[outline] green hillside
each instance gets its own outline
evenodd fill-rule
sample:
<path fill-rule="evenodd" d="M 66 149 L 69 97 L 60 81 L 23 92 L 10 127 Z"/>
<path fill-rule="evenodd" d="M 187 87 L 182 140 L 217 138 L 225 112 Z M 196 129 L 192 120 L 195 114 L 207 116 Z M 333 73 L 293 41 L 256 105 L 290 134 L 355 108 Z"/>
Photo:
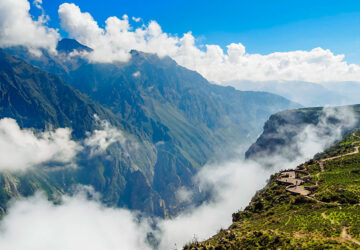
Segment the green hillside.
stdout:
<path fill-rule="evenodd" d="M 249 249 L 254 248 L 269 249 L 351 249 L 360 248 L 360 156 L 359 152 L 360 140 L 360 132 L 353 132 L 340 142 L 324 152 L 315 156 L 315 158 L 299 166 L 295 170 L 276 174 L 271 177 L 267 186 L 256 194 L 246 209 L 233 214 L 233 224 L 226 230 L 222 229 L 213 237 L 203 242 L 192 242 L 183 249 Z M 291 175 L 295 172 L 295 177 Z"/>

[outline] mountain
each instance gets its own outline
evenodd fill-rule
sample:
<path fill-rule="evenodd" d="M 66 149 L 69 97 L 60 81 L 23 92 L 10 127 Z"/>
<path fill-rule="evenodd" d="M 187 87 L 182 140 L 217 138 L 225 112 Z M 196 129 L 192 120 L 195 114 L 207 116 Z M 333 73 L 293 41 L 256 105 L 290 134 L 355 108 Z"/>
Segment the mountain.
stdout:
<path fill-rule="evenodd" d="M 275 81 L 260 82 L 244 81 L 225 82 L 223 85 L 227 85 L 232 86 L 239 90 L 246 91 L 264 91 L 276 94 L 298 103 L 306 107 L 311 107 L 331 105 L 333 106 L 357 104 L 358 102 L 358 97 L 360 93 L 360 82 L 333 82 L 322 84 L 308 82 L 292 81 L 277 82 Z"/>
<path fill-rule="evenodd" d="M 110 111 L 94 102 L 82 93 L 64 82 L 59 78 L 53 75 L 47 73 L 26 63 L 19 59 L 15 58 L 2 50 L 0 50 L 0 117 L 8 117 L 16 119 L 20 126 L 29 128 L 44 129 L 47 125 L 51 125 L 56 128 L 61 127 L 72 127 L 74 137 L 79 138 L 84 137 L 86 131 L 91 131 L 96 128 L 95 123 L 94 114 L 96 114 L 102 119 L 106 119 L 121 126 L 121 122 Z"/>
<path fill-rule="evenodd" d="M 257 140 L 250 147 L 245 154 L 246 158 L 249 159 L 256 160 L 261 158 L 266 155 L 280 154 L 284 149 L 290 145 L 296 145 L 297 143 L 299 132 L 304 130 L 309 125 L 317 127 L 321 126 L 321 124 L 340 124 L 341 121 L 336 117 L 340 114 L 343 115 L 352 112 L 349 116 L 353 116 L 354 124 L 344 124 L 348 128 L 344 128 L 344 133 L 356 127 L 360 127 L 360 105 L 355 105 L 351 106 L 343 106 L 331 108 L 328 110 L 330 114 L 328 116 L 324 116 L 324 108 L 307 108 L 282 111 L 272 115 L 264 126 L 263 132 Z M 292 159 L 299 154 L 299 149 L 293 148 L 291 152 L 286 151 L 288 159 Z M 331 132 L 332 126 L 324 127 L 324 134 Z"/>
<path fill-rule="evenodd" d="M 228 229 L 222 229 L 214 236 L 203 242 L 195 241 L 185 246 L 184 249 L 251 249 L 255 248 L 264 249 L 358 249 L 360 245 L 360 222 L 359 218 L 360 210 L 360 156 L 359 152 L 360 142 L 360 132 L 350 133 L 342 140 L 311 160 L 298 166 L 295 170 L 284 171 L 271 176 L 267 186 L 256 194 L 244 211 L 238 211 L 232 215 L 233 223 Z"/>
<path fill-rule="evenodd" d="M 104 112 L 100 117 L 120 129 L 133 138 L 140 147 L 137 151 L 124 159 L 122 145 L 113 145 L 107 150 L 106 154 L 90 160 L 86 158 L 79 160 L 85 169 L 74 174 L 62 173 L 63 178 L 70 178 L 72 182 L 64 183 L 61 190 L 65 192 L 75 183 L 91 185 L 102 194 L 104 202 L 109 205 L 126 207 L 162 217 L 175 214 L 188 204 L 181 203 L 176 196 L 176 191 L 182 187 L 192 188 L 199 195 L 195 202 L 201 202 L 201 195 L 191 179 L 204 164 L 221 155 L 230 154 L 234 147 L 242 144 L 246 145 L 257 137 L 261 130 L 261 126 L 272 113 L 291 108 L 299 107 L 299 105 L 279 96 L 262 92 L 238 91 L 231 87 L 223 87 L 211 84 L 199 74 L 182 67 L 168 57 L 161 57 L 132 50 L 129 62 L 103 63 L 91 63 L 77 55 L 73 56 L 64 52 L 54 55 L 44 51 L 41 57 L 32 56 L 25 48 L 15 47 L 6 51 L 37 67 L 27 65 L 29 76 L 17 75 L 9 77 L 27 79 L 26 83 L 33 82 L 45 88 L 47 84 L 41 83 L 41 77 L 37 82 L 32 77 L 32 71 L 47 71 L 41 73 L 65 85 Z M 82 123 L 82 117 L 71 117 L 77 121 L 70 123 L 54 123 L 53 127 L 70 126 L 74 131 L 85 131 L 72 127 Z M 68 112 L 74 112 L 70 99 L 63 103 Z M 41 93 L 28 99 L 43 99 Z M 23 118 L 16 115 L 17 109 L 12 117 L 17 120 Z M 71 48 L 71 42 L 67 50 L 74 51 L 78 46 Z M 64 94 L 60 92 L 53 94 L 60 97 Z M 91 131 L 94 127 L 88 127 L 86 131 Z M 25 126 L 32 127 L 30 122 Z M 77 138 L 82 138 L 80 132 Z M 58 89 L 55 85 L 52 89 Z"/>
<path fill-rule="evenodd" d="M 86 46 L 81 44 L 75 40 L 73 39 L 63 39 L 59 41 L 56 49 L 58 52 L 65 53 L 65 54 L 70 53 L 75 51 L 80 52 L 89 52 L 93 51 L 92 49 Z"/>
<path fill-rule="evenodd" d="M 0 185 L 3 195 L 0 201 L 2 211 L 6 210 L 7 201 L 12 197 L 32 195 L 37 189 L 43 189 L 51 198 L 59 194 L 71 192 L 75 184 L 91 185 L 102 194 L 104 203 L 111 205 L 119 205 L 124 203 L 128 206 L 137 206 L 150 214 L 166 216 L 166 208 L 161 204 L 165 203 L 158 194 L 154 191 L 144 176 L 149 171 L 147 163 L 155 161 L 156 155 L 144 138 L 135 137 L 133 140 L 137 143 L 142 140 L 134 154 L 127 155 L 124 146 L 118 143 L 111 146 L 104 154 L 99 156 L 89 157 L 89 151 L 79 155 L 78 163 L 80 167 L 75 169 L 69 168 L 59 169 L 55 171 L 47 168 L 34 168 L 24 172 L 5 172 L 0 175 Z M 9 117 L 15 119 L 22 128 L 30 128 L 42 131 L 47 128 L 69 127 L 73 131 L 72 135 L 75 140 L 81 140 L 87 137 L 87 133 L 102 128 L 95 116 L 102 120 L 106 120 L 118 129 L 127 132 L 129 125 L 109 110 L 94 101 L 59 78 L 30 65 L 21 60 L 14 57 L 1 50 L 0 55 L 0 118 Z M 140 193 L 147 197 L 143 200 L 126 200 L 125 195 L 138 197 Z M 126 189 L 132 191 L 124 194 Z"/>

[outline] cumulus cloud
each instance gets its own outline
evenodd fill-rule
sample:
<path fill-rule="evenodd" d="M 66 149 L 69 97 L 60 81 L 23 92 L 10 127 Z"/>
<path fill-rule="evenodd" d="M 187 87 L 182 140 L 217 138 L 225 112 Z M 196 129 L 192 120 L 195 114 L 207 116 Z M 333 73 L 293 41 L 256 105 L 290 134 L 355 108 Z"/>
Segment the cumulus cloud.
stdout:
<path fill-rule="evenodd" d="M 160 56 L 170 56 L 181 65 L 197 71 L 210 81 L 226 84 L 230 81 L 248 80 L 255 81 L 305 81 L 309 82 L 360 81 L 360 65 L 350 64 L 345 61 L 344 55 L 336 55 L 329 50 L 321 48 L 315 48 L 309 51 L 302 50 L 285 52 L 277 52 L 264 55 L 247 53 L 244 45 L 240 43 L 230 43 L 224 51 L 220 46 L 207 44 L 196 46 L 196 38 L 189 32 L 180 36 L 168 34 L 162 30 L 160 25 L 156 21 L 152 21 L 145 25 L 140 23 L 141 19 L 124 15 L 120 18 L 113 16 L 107 19 L 104 26 L 97 23 L 90 13 L 82 12 L 78 5 L 65 3 L 60 5 L 58 11 L 62 28 L 72 37 L 94 49 L 93 53 L 85 53 L 90 61 L 101 62 L 127 61 L 130 57 L 129 51 L 133 49 L 151 53 L 156 53 Z M 39 48 L 44 48 L 54 52 L 60 36 L 56 30 L 47 26 L 48 17 L 42 9 L 42 0 L 33 0 L 34 6 L 43 12 L 36 20 L 29 14 L 30 4 L 27 0 L 2 0 L 0 4 L 0 46 L 4 47 L 20 45 L 26 46 L 34 53 L 39 54 Z M 131 20 L 135 26 L 130 25 Z"/>
<path fill-rule="evenodd" d="M 195 37 L 189 32 L 180 37 L 171 35 L 164 32 L 156 21 L 152 21 L 148 24 L 135 28 L 130 25 L 128 16 L 124 14 L 123 18 L 110 17 L 106 20 L 104 28 L 100 27 L 90 14 L 82 12 L 77 5 L 65 3 L 59 6 L 59 14 L 62 26 L 71 36 L 83 43 L 95 49 L 89 56 L 89 60 L 101 62 L 126 61 L 130 58 L 129 51 L 133 49 L 157 54 L 161 56 L 169 56 L 176 60 L 179 64 L 200 73 L 209 80 L 219 83 L 237 80 L 265 81 L 276 80 L 290 81 L 292 80 L 318 82 L 341 81 L 358 81 L 360 77 L 360 66 L 353 64 L 348 64 L 344 59 L 344 55 L 335 55 L 329 50 L 318 48 L 307 51 L 302 50 L 286 52 L 277 52 L 264 55 L 247 53 L 245 46 L 240 43 L 233 43 L 227 46 L 226 52 L 219 45 L 204 45 L 202 50 L 195 43 Z"/>
<path fill-rule="evenodd" d="M 53 131 L 47 131 L 39 133 L 35 133 L 29 129 L 20 129 L 15 120 L 8 118 L 4 118 L 0 120 L 0 170 L 24 170 L 30 167 L 43 164 L 47 162 L 70 163 L 81 148 L 77 143 L 71 140 L 71 133 L 70 129 L 64 128 L 60 128 Z"/>
<path fill-rule="evenodd" d="M 151 21 L 148 26 L 141 27 L 134 30 L 130 25 L 128 16 L 123 14 L 122 18 L 114 17 L 109 17 L 105 22 L 105 28 L 101 28 L 93 18 L 90 13 L 83 13 L 78 6 L 74 4 L 65 3 L 60 5 L 58 13 L 61 20 L 61 26 L 68 32 L 70 36 L 89 46 L 95 50 L 91 53 L 88 58 L 93 61 L 103 62 L 124 61 L 128 60 L 130 57 L 129 51 L 132 49 L 148 52 L 157 53 L 161 56 L 169 55 L 169 52 L 176 50 L 177 38 L 168 35 L 162 31 L 160 26 L 156 21 Z"/>
<path fill-rule="evenodd" d="M 55 50 L 59 36 L 58 32 L 54 29 L 47 27 L 46 24 L 48 18 L 43 12 L 36 21 L 29 13 L 30 7 L 30 3 L 26 0 L 2 0 L 0 3 L 0 47 L 5 47 L 22 45 L 28 47 L 31 52 L 38 54 L 40 47 L 54 52 Z M 37 0 L 33 2 L 36 7 L 42 9 L 41 5 L 42 1 Z"/>

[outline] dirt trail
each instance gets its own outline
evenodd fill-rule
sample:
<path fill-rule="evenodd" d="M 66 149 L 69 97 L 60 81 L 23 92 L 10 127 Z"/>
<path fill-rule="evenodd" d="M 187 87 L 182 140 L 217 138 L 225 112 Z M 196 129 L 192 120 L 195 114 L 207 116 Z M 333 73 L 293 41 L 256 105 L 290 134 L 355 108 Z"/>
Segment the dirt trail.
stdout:
<path fill-rule="evenodd" d="M 331 219 L 326 216 L 325 212 L 324 212 L 321 214 L 324 219 L 326 220 L 330 220 L 331 224 L 335 224 L 335 221 Z"/>
<path fill-rule="evenodd" d="M 277 179 L 278 182 L 283 183 L 289 184 L 286 188 L 286 190 L 292 193 L 299 194 L 304 196 L 308 196 L 311 192 L 306 188 L 302 186 L 301 185 L 305 183 L 304 179 L 305 180 L 309 179 L 310 175 L 307 171 L 306 167 L 305 170 L 293 170 L 285 171 L 281 172 L 278 178 Z M 355 146 L 354 148 L 354 152 L 352 152 L 345 154 L 327 158 L 319 160 L 318 162 L 322 173 L 325 171 L 324 162 L 346 156 L 353 155 L 359 153 L 359 146 Z M 301 178 L 297 178 L 297 173 L 307 174 L 307 175 Z M 318 183 L 317 182 L 313 188 L 317 188 L 318 187 Z M 320 177 L 320 173 L 319 173 L 315 176 Z M 356 142 L 352 142 L 354 143 L 358 142 L 357 140 Z M 355 136 L 354 133 L 353 136 Z"/>
<path fill-rule="evenodd" d="M 342 229 L 341 238 L 345 240 L 350 241 L 360 246 L 360 241 L 356 240 L 357 239 L 352 238 L 352 236 L 347 233 L 347 229 L 350 229 L 347 227 L 342 227 Z M 327 216 L 324 212 L 321 214 L 322 216 L 325 220 L 328 220 L 332 223 L 330 224 L 335 224 L 337 223 L 333 220 L 327 217 Z"/>
<path fill-rule="evenodd" d="M 351 237 L 352 236 L 348 234 L 347 231 L 348 228 L 347 227 L 343 227 L 341 235 L 341 239 L 342 238 L 346 240 L 350 241 L 360 246 L 360 241 L 357 240 Z"/>
<path fill-rule="evenodd" d="M 304 184 L 304 180 L 297 178 L 296 177 L 296 171 L 294 170 L 290 170 L 292 171 L 285 171 L 281 173 L 280 174 L 277 180 L 279 182 L 283 183 L 290 184 L 290 185 L 286 187 L 286 190 L 290 192 L 306 196 L 311 193 L 310 192 L 300 185 Z"/>
<path fill-rule="evenodd" d="M 359 146 L 355 146 L 354 148 L 355 150 L 356 151 L 345 154 L 337 156 L 327 158 L 319 160 L 319 162 L 324 162 L 326 161 L 335 159 L 340 158 L 346 156 L 353 155 L 359 153 Z"/>
<path fill-rule="evenodd" d="M 359 138 L 360 140 L 360 136 L 357 136 L 355 132 L 351 134 L 353 135 L 351 136 Z M 354 141 L 354 143 L 355 143 L 355 142 Z"/>
<path fill-rule="evenodd" d="M 301 186 L 297 186 L 291 187 L 293 186 L 289 186 L 285 189 L 290 192 L 299 194 L 305 196 L 309 195 L 311 193 L 310 191 L 305 189 L 305 188 Z"/>
<path fill-rule="evenodd" d="M 325 158 L 326 159 L 322 159 L 318 161 L 321 171 L 322 172 L 326 171 L 325 170 L 324 166 L 324 162 L 331 160 L 340 158 L 346 156 L 353 155 L 359 153 L 359 146 L 355 146 L 354 149 L 356 149 L 352 152 L 345 154 L 337 156 Z"/>
<path fill-rule="evenodd" d="M 278 182 L 283 183 L 289 184 L 285 189 L 289 192 L 299 194 L 316 201 L 322 203 L 326 203 L 313 198 L 315 197 L 308 196 L 311 192 L 301 185 L 305 183 L 305 181 L 309 179 L 310 175 L 305 167 L 303 171 L 295 170 L 290 170 L 281 172 L 277 180 Z M 359 146 L 355 146 L 354 151 L 349 153 L 337 156 L 322 159 L 318 161 L 322 173 L 325 171 L 324 162 L 331 160 L 340 158 L 346 156 L 357 154 L 359 153 Z M 348 227 L 342 227 L 341 238 L 344 240 L 351 241 L 351 242 L 360 246 L 360 241 L 353 238 L 347 232 Z M 327 216 L 324 212 L 320 215 L 326 220 L 330 220 L 331 224 L 336 224 L 335 221 L 327 217 Z M 301 178 L 297 178 L 297 173 L 308 174 Z M 351 144 L 360 143 L 360 141 L 356 141 Z M 320 174 L 319 172 L 316 176 L 319 178 Z M 318 184 L 317 182 L 314 187 L 317 188 Z M 354 137 L 360 137 L 353 134 Z M 340 204 L 333 204 L 340 206 Z"/>

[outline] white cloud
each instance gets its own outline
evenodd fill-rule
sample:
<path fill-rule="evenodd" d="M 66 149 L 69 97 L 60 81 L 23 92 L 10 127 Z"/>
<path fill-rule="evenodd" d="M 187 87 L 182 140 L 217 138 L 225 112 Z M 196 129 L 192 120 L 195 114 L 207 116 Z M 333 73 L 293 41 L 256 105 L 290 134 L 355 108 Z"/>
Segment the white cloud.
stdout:
<path fill-rule="evenodd" d="M 33 3 L 35 7 L 42 10 L 43 9 L 42 6 L 42 0 L 34 0 Z"/>
<path fill-rule="evenodd" d="M 0 0 L 0 47 L 5 47 L 23 45 L 29 48 L 34 53 L 38 52 L 38 48 L 44 48 L 54 52 L 55 50 L 59 36 L 58 32 L 54 29 L 48 28 L 45 24 L 48 18 L 44 13 L 36 20 L 34 20 L 29 13 L 30 5 L 27 0 Z M 34 3 L 36 7 L 41 8 L 41 1 L 37 0 Z"/>
<path fill-rule="evenodd" d="M 169 35 L 163 31 L 157 22 L 151 21 L 147 26 L 143 25 L 137 28 L 132 28 L 126 15 L 121 18 L 109 17 L 105 22 L 105 27 L 101 29 L 90 13 L 84 13 L 74 4 L 64 3 L 59 8 L 59 14 L 63 28 L 73 37 L 96 50 L 90 55 L 90 60 L 103 62 L 124 61 L 129 59 L 129 51 L 133 49 L 158 54 L 162 56 L 169 56 L 176 60 L 179 64 L 200 73 L 209 80 L 220 83 L 229 81 L 240 80 L 265 81 L 276 80 L 288 81 L 292 80 L 318 82 L 341 81 L 360 81 L 360 66 L 353 64 L 348 64 L 344 59 L 344 55 L 334 55 L 331 51 L 320 48 L 315 48 L 309 51 L 302 50 L 286 52 L 277 52 L 266 55 L 246 53 L 245 47 L 240 43 L 233 43 L 227 46 L 226 52 L 219 45 L 205 45 L 202 51 L 195 43 L 195 39 L 191 32 L 185 34 L 181 37 Z"/>
<path fill-rule="evenodd" d="M 138 223 L 135 214 L 123 209 L 118 209 L 108 208 L 95 201 L 90 201 L 85 198 L 85 195 L 79 194 L 74 197 L 63 196 L 63 201 L 61 205 L 54 205 L 44 196 L 38 194 L 34 197 L 17 201 L 10 208 L 8 213 L 1 222 L 0 227 L 0 249 L 23 250 L 23 249 L 34 250 L 46 250 L 50 249 L 55 250 L 86 250 L 97 250 L 101 249 L 105 250 L 122 249 L 136 250 L 141 249 L 151 249 L 145 244 L 146 232 L 149 231 L 148 223 L 142 222 Z"/>
<path fill-rule="evenodd" d="M 179 202 L 187 202 L 191 201 L 192 195 L 193 195 L 192 191 L 186 188 L 186 187 L 182 187 L 178 189 L 175 194 L 176 197 Z"/>
<path fill-rule="evenodd" d="M 82 12 L 78 6 L 74 4 L 65 3 L 59 6 L 59 13 L 62 27 L 74 38 L 94 49 L 92 53 L 86 55 L 91 61 L 102 62 L 127 61 L 130 57 L 129 51 L 133 49 L 151 53 L 156 53 L 161 56 L 170 56 L 181 65 L 197 71 L 210 81 L 221 83 L 243 80 L 260 81 L 304 81 L 311 82 L 360 81 L 360 65 L 346 63 L 343 55 L 336 55 L 329 50 L 318 48 L 307 51 L 302 50 L 285 52 L 276 52 L 265 55 L 247 53 L 245 47 L 240 43 L 229 44 L 225 52 L 220 46 L 207 44 L 199 46 L 195 44 L 195 37 L 189 32 L 181 36 L 171 35 L 164 32 L 156 21 L 152 21 L 147 25 L 140 24 L 140 19 L 135 17 L 131 19 L 137 27 L 131 27 L 128 16 L 124 15 L 120 18 L 113 16 L 106 19 L 104 28 L 100 27 L 90 14 Z M 48 16 L 44 14 L 42 7 L 42 0 L 34 0 L 33 5 L 43 11 L 36 21 L 29 13 L 30 5 L 27 0 L 1 0 L 0 5 L 0 47 L 22 45 L 27 46 L 33 53 L 39 53 L 39 47 L 55 51 L 57 41 L 60 37 L 57 30 L 47 27 Z"/>
<path fill-rule="evenodd" d="M 103 153 L 110 145 L 116 142 L 118 142 L 124 146 L 127 140 L 124 135 L 122 131 L 118 130 L 116 127 L 112 126 L 109 122 L 105 120 L 100 120 L 96 115 L 95 117 L 98 121 L 100 123 L 101 129 L 97 130 L 95 130 L 91 133 L 87 133 L 87 137 L 84 141 L 84 145 L 88 147 L 90 147 L 90 156 L 91 156 Z"/>
<path fill-rule="evenodd" d="M 141 20 L 141 18 L 139 17 L 135 18 L 137 17 L 132 17 L 132 20 L 136 22 L 140 22 Z"/>
<path fill-rule="evenodd" d="M 245 161 L 241 159 L 211 164 L 202 168 L 197 177 L 202 189 L 212 189 L 214 194 L 213 200 L 193 210 L 187 211 L 172 219 L 162 221 L 158 224 L 161 231 L 159 237 L 161 240 L 160 249 L 171 249 L 175 244 L 180 247 L 192 240 L 194 236 L 199 240 L 203 240 L 208 238 L 215 234 L 220 228 L 227 228 L 231 223 L 231 214 L 246 207 L 256 191 L 263 187 L 270 175 L 282 169 L 286 169 L 293 168 L 313 157 L 317 153 L 322 151 L 341 138 L 343 131 L 355 125 L 356 120 L 353 111 L 345 107 L 339 109 L 325 108 L 320 117 L 318 125 L 310 125 L 302 127 L 296 131 L 297 135 L 293 145 L 287 145 L 281 148 L 275 153 L 271 155 L 264 155 L 262 162 Z M 289 150 L 296 150 L 300 149 L 297 155 L 289 160 Z M 272 167 L 264 168 L 264 163 L 273 163 Z M 332 123 L 330 118 L 335 118 L 339 120 L 339 123 Z"/>
<path fill-rule="evenodd" d="M 101 128 L 87 133 L 87 137 L 82 141 L 75 141 L 71 140 L 71 130 L 68 128 L 59 128 L 53 131 L 47 131 L 35 133 L 32 129 L 21 129 L 15 120 L 10 118 L 4 118 L 0 120 L 0 171 L 6 170 L 10 171 L 25 170 L 29 168 L 39 166 L 50 162 L 54 162 L 64 164 L 71 164 L 76 163 L 76 155 L 87 148 L 90 152 L 90 157 L 104 153 L 111 144 L 118 142 L 127 155 L 131 151 L 135 152 L 138 146 L 137 142 L 126 137 L 123 132 L 111 125 L 108 121 L 97 118 Z"/>
<path fill-rule="evenodd" d="M 305 127 L 302 131 L 297 133 L 298 134 L 294 140 L 298 143 L 297 147 L 300 151 L 300 155 L 305 155 L 309 158 L 316 152 L 321 152 L 342 138 L 344 131 L 354 128 L 358 121 L 352 109 L 347 106 L 343 107 L 333 108 L 327 107 L 323 108 L 322 114 L 319 121 L 316 125 L 309 125 Z M 340 121 L 335 123 L 330 121 L 336 119 Z M 292 147 L 288 147 L 291 149 Z"/>
<path fill-rule="evenodd" d="M 358 65 L 345 63 L 343 55 L 335 55 L 329 50 L 325 50 L 321 48 L 315 48 L 310 51 L 303 51 L 277 52 L 266 55 L 254 54 L 247 54 L 242 44 L 230 44 L 227 48 L 227 54 L 217 45 L 208 46 L 205 52 L 194 49 L 195 56 L 193 61 L 185 61 L 191 54 L 187 53 L 183 58 L 179 58 L 175 57 L 180 64 L 184 64 L 188 67 L 197 70 L 210 80 L 217 82 L 222 82 L 238 80 L 267 81 L 275 80 L 280 81 L 303 81 L 318 82 L 341 81 L 358 81 L 360 74 L 360 68 Z"/>
<path fill-rule="evenodd" d="M 141 74 L 140 71 L 135 71 L 137 72 L 133 73 L 133 77 L 137 78 L 140 77 Z"/>
<path fill-rule="evenodd" d="M 27 129 L 20 129 L 15 120 L 8 118 L 4 118 L 0 120 L 0 170 L 8 170 L 12 171 L 17 170 L 22 170 L 45 163 L 50 161 L 62 163 L 70 163 L 81 148 L 78 144 L 70 139 L 71 135 L 71 131 L 66 128 L 60 128 L 53 131 L 48 131 L 39 133 L 35 133 L 31 130 Z"/>
<path fill-rule="evenodd" d="M 351 127 L 355 122 L 352 110 L 342 109 L 330 109 L 326 108 L 317 126 L 310 125 L 302 127 L 298 130 L 297 147 L 305 149 L 300 151 L 297 158 L 289 160 L 286 151 L 266 159 L 277 158 L 275 167 L 265 169 L 258 163 L 247 161 L 241 159 L 207 165 L 199 173 L 197 178 L 203 190 L 210 188 L 215 192 L 212 200 L 200 206 L 186 211 L 171 219 L 157 221 L 157 229 L 150 228 L 151 223 L 143 219 L 139 222 L 136 214 L 127 210 L 115 208 L 107 208 L 96 201 L 87 200 L 84 195 L 76 195 L 72 197 L 64 196 L 62 204 L 54 205 L 45 198 L 39 195 L 14 202 L 1 222 L 0 227 L 0 249 L 32 249 L 36 250 L 49 249 L 88 249 L 115 249 L 120 247 L 126 249 L 146 249 L 150 247 L 145 243 L 149 232 L 153 232 L 159 241 L 159 249 L 172 249 L 176 246 L 180 248 L 195 237 L 200 240 L 206 239 L 216 233 L 222 227 L 224 228 L 230 226 L 232 213 L 246 206 L 256 191 L 264 185 L 271 174 L 281 169 L 293 168 L 330 144 L 340 138 L 343 129 Z M 181 188 L 178 193 L 179 199 L 189 199 L 191 195 L 188 190 Z M 331 117 L 335 117 L 341 121 L 337 124 L 329 123 Z M 89 192 L 96 199 L 99 195 L 94 195 L 92 190 L 86 187 L 80 189 Z"/>
<path fill-rule="evenodd" d="M 159 237 L 161 240 L 160 249 L 173 249 L 175 244 L 180 248 L 186 243 L 191 241 L 194 237 L 199 240 L 203 240 L 209 238 L 222 228 L 228 227 L 231 223 L 231 214 L 247 205 L 256 191 L 264 185 L 266 180 L 274 170 L 265 170 L 255 163 L 247 163 L 240 160 L 232 162 L 226 162 L 207 166 L 199 173 L 198 177 L 203 186 L 210 186 L 214 188 L 216 195 L 214 200 L 192 210 L 187 211 L 172 219 L 160 221 L 159 226 L 161 233 Z"/>

